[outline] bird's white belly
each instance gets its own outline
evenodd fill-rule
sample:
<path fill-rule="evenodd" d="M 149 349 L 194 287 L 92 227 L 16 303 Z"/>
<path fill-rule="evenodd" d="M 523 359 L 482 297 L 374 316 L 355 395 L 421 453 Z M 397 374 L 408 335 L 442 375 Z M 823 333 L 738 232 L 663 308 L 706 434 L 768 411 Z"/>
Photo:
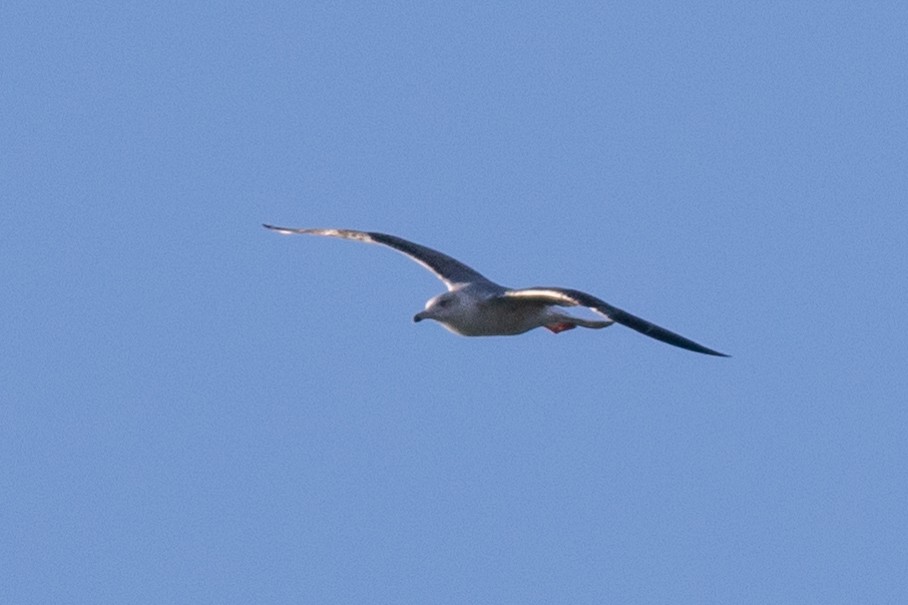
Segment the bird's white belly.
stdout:
<path fill-rule="evenodd" d="M 535 307 L 527 309 L 523 312 L 515 312 L 513 308 L 503 306 L 499 308 L 485 308 L 479 313 L 473 313 L 462 316 L 447 318 L 441 322 L 450 332 L 465 336 L 495 336 L 518 335 L 546 324 L 546 314 L 544 309 Z"/>

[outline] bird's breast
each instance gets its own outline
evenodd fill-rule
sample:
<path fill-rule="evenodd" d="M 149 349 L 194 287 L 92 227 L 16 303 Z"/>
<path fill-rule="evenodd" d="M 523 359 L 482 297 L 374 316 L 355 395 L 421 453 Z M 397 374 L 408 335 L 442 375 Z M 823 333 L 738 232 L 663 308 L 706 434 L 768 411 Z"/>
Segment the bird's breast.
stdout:
<path fill-rule="evenodd" d="M 475 307 L 468 313 L 454 317 L 445 318 L 441 323 L 449 330 L 457 334 L 465 336 L 501 336 L 521 334 L 545 324 L 544 315 L 541 308 L 516 309 L 509 305 L 483 305 Z"/>

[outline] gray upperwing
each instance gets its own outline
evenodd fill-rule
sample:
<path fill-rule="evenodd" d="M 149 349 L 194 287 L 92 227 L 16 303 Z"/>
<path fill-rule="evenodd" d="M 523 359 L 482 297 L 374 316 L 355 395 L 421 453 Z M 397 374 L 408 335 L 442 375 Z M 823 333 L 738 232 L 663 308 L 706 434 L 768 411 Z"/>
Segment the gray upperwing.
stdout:
<path fill-rule="evenodd" d="M 455 285 L 471 283 L 493 283 L 475 270 L 455 259 L 441 252 L 396 236 L 382 233 L 340 229 L 314 229 L 281 227 L 265 224 L 265 228 L 284 234 L 302 234 L 334 237 L 384 245 L 404 254 L 430 271 L 451 290 Z"/>
<path fill-rule="evenodd" d="M 611 305 L 594 296 L 577 290 L 554 287 L 535 287 L 508 291 L 502 296 L 524 300 L 542 302 L 562 306 L 584 306 L 592 309 L 623 325 L 650 337 L 683 349 L 714 356 L 729 357 L 729 355 L 708 348 L 680 335 Z"/>

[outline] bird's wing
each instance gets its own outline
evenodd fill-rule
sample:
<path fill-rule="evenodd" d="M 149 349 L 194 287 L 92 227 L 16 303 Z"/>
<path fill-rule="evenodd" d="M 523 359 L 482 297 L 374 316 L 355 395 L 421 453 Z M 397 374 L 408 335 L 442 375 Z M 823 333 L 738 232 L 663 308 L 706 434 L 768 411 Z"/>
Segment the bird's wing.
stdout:
<path fill-rule="evenodd" d="M 451 290 L 458 285 L 473 283 L 494 284 L 475 270 L 447 255 L 435 250 L 392 235 L 380 233 L 341 229 L 314 229 L 281 227 L 265 224 L 264 227 L 285 235 L 296 234 L 327 236 L 385 245 L 406 255 L 430 271 Z"/>
<path fill-rule="evenodd" d="M 554 287 L 534 287 L 532 288 L 508 290 L 499 296 L 505 299 L 519 300 L 528 302 L 569 307 L 574 306 L 586 307 L 616 322 L 650 337 L 684 349 L 710 355 L 728 357 L 727 355 L 708 348 L 693 341 L 611 305 L 591 295 L 577 290 Z"/>

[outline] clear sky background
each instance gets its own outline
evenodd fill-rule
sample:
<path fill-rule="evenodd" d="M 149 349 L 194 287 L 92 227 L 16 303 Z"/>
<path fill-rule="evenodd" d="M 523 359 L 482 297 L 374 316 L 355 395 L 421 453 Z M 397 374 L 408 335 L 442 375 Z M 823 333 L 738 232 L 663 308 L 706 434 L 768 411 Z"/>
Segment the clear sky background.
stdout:
<path fill-rule="evenodd" d="M 904 3 L 549 3 L 108 3 L 10 2 L 0 9 L 0 602 L 15 603 L 908 603 L 908 295 L 908 9 Z M 507 286 L 560 285 L 582 289 L 734 357 L 722 360 L 677 349 L 623 328 L 466 339 L 410 317 L 443 286 L 420 267 L 388 249 L 329 239 L 278 237 L 261 223 L 381 230 L 441 249 Z"/>

